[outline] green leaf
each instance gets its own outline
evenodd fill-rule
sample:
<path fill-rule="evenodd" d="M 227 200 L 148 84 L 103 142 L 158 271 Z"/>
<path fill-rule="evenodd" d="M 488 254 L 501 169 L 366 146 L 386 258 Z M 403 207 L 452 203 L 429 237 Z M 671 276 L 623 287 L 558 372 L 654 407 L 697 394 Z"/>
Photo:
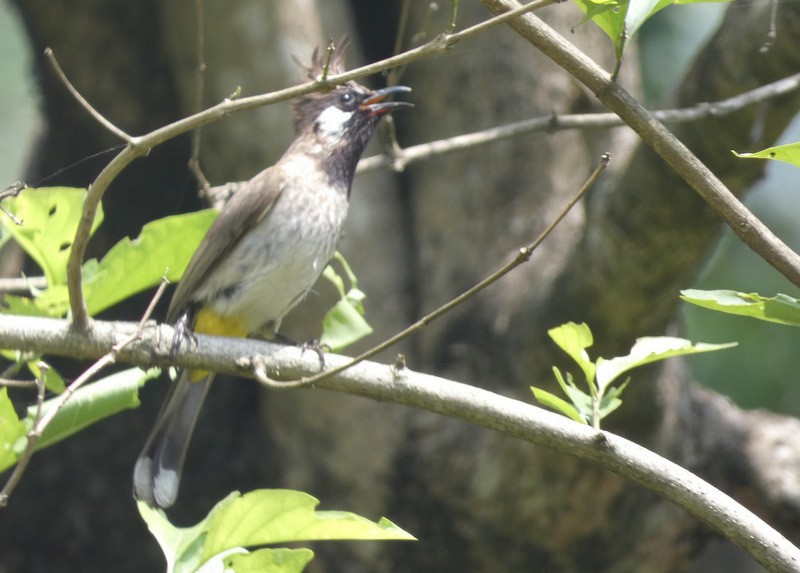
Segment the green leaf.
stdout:
<path fill-rule="evenodd" d="M 26 427 L 24 422 L 19 419 L 8 395 L 7 388 L 3 387 L 0 390 L 0 472 L 14 464 L 18 458 L 17 447 L 18 442 L 26 436 Z"/>
<path fill-rule="evenodd" d="M 239 493 L 229 495 L 215 506 L 206 518 L 194 526 L 185 528 L 175 527 L 168 519 L 163 510 L 149 507 L 146 503 L 140 501 L 136 503 L 140 514 L 161 548 L 166 558 L 168 573 L 187 573 L 197 571 L 201 562 L 204 541 L 209 519 L 221 508 L 232 501 Z M 220 566 L 217 571 L 223 570 Z"/>
<path fill-rule="evenodd" d="M 592 346 L 593 342 L 593 338 L 589 327 L 584 323 L 578 324 L 570 322 L 563 325 L 548 330 L 548 334 L 555 343 L 571 357 L 580 367 L 583 371 L 587 381 L 593 383 L 595 376 L 595 365 L 590 359 L 585 349 Z"/>
<path fill-rule="evenodd" d="M 800 326 L 800 300 L 780 293 L 774 297 L 764 297 L 756 293 L 744 293 L 728 290 L 716 290 L 708 291 L 704 290 L 688 289 L 681 292 L 681 299 L 701 307 L 723 312 L 791 326 Z"/>
<path fill-rule="evenodd" d="M 607 360 L 599 358 L 597 362 L 597 384 L 601 394 L 617 378 L 622 374 L 634 368 L 671 357 L 719 350 L 735 346 L 736 343 L 719 344 L 693 343 L 688 340 L 675 337 L 663 336 L 659 337 L 644 337 L 637 340 L 628 355 Z"/>
<path fill-rule="evenodd" d="M 141 234 L 133 240 L 125 238 L 111 248 L 100 262 L 88 261 L 84 267 L 86 277 L 83 284 L 89 313 L 93 315 L 135 294 L 159 284 L 166 271 L 166 277 L 173 282 L 181 278 L 191 258 L 211 224 L 219 213 L 213 209 L 207 209 L 202 211 L 163 218 L 144 225 Z"/>
<path fill-rule="evenodd" d="M 771 147 L 765 149 L 754 153 L 739 153 L 732 151 L 736 156 L 741 158 L 764 159 L 771 159 L 786 162 L 800 168 L 800 142 Z"/>
<path fill-rule="evenodd" d="M 66 264 L 71 251 L 71 246 L 83 208 L 86 190 L 76 188 L 54 187 L 37 189 L 27 188 L 16 197 L 11 197 L 4 200 L 4 207 L 22 221 L 22 225 L 17 225 L 4 214 L 0 215 L 0 220 L 20 245 L 42 269 L 49 285 L 66 284 Z M 99 207 L 90 233 L 95 231 L 103 219 L 102 209 Z"/>
<path fill-rule="evenodd" d="M 56 394 L 61 394 L 65 389 L 65 384 L 63 379 L 59 373 L 51 366 L 47 365 L 44 381 L 45 381 L 45 387 L 47 390 Z M 41 377 L 41 369 L 39 366 L 40 358 L 28 361 L 27 366 L 29 370 L 37 380 Z"/>
<path fill-rule="evenodd" d="M 157 377 L 161 371 L 156 368 L 146 371 L 136 368 L 132 368 L 114 374 L 78 389 L 64 405 L 44 431 L 36 446 L 37 450 L 41 449 L 68 437 L 88 426 L 125 409 L 139 407 L 138 390 L 147 380 Z M 32 424 L 35 414 L 36 406 L 31 406 L 28 410 L 28 423 Z M 52 399 L 44 402 L 42 412 L 47 412 L 53 405 L 57 399 Z"/>
<path fill-rule="evenodd" d="M 599 409 L 599 416 L 601 420 L 607 416 L 622 405 L 621 394 L 627 386 L 631 378 L 628 378 L 624 383 L 618 386 L 611 386 L 603 396 L 600 402 Z"/>
<path fill-rule="evenodd" d="M 260 549 L 250 553 L 237 553 L 224 558 L 225 565 L 237 573 L 300 573 L 313 558 L 315 554 L 310 549 L 304 548 L 295 549 L 281 548 L 274 549 Z"/>
<path fill-rule="evenodd" d="M 584 424 L 588 423 L 581 415 L 575 407 L 559 397 L 547 391 L 534 387 L 530 387 L 537 401 L 543 405 L 553 410 L 563 414 L 575 421 Z"/>
<path fill-rule="evenodd" d="M 375 523 L 351 513 L 336 511 L 314 511 L 319 500 L 302 492 L 286 490 L 257 490 L 238 497 L 210 517 L 203 561 L 216 554 L 237 547 L 248 547 L 287 542 L 340 539 L 401 540 L 414 540 L 412 536 L 384 518 Z"/>
<path fill-rule="evenodd" d="M 339 300 L 323 319 L 323 333 L 320 339 L 320 345 L 328 347 L 333 351 L 338 351 L 371 334 L 374 331 L 348 297 Z"/>
<path fill-rule="evenodd" d="M 373 330 L 363 316 L 365 312 L 362 302 L 367 297 L 358 287 L 357 277 L 343 256 L 337 250 L 331 262 L 323 272 L 323 276 L 335 287 L 341 298 L 326 314 L 323 320 L 322 335 L 320 339 L 320 345 L 325 346 L 334 351 L 338 351 L 371 334 Z M 340 264 L 351 287 L 348 291 L 345 285 L 345 280 L 331 265 L 335 261 Z"/>

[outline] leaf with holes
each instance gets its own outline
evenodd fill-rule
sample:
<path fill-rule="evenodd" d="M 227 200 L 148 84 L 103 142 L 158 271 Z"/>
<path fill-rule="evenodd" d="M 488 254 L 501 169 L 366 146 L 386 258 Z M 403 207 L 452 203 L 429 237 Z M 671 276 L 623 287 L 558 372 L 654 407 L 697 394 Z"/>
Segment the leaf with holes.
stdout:
<path fill-rule="evenodd" d="M 733 151 L 734 155 L 740 158 L 751 159 L 769 159 L 781 161 L 800 167 L 800 141 L 788 144 L 772 147 L 753 153 L 739 153 Z"/>
<path fill-rule="evenodd" d="M 22 223 L 17 224 L 4 214 L 0 215 L 0 220 L 13 237 L 42 269 L 49 285 L 66 284 L 66 265 L 82 211 L 86 193 L 86 189 L 61 187 L 51 188 L 27 188 L 16 197 L 4 199 L 3 206 Z M 92 234 L 103 220 L 102 210 L 99 206 L 91 231 Z"/>

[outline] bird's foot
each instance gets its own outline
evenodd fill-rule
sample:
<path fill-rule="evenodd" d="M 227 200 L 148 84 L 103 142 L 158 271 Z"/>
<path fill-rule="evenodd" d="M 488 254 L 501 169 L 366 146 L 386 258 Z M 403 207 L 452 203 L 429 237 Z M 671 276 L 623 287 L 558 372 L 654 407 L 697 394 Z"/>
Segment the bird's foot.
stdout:
<path fill-rule="evenodd" d="M 325 364 L 324 352 L 325 350 L 324 345 L 320 344 L 320 339 L 313 339 L 302 343 L 304 344 L 299 345 L 301 351 L 301 355 L 309 350 L 315 352 L 319 358 L 320 366 L 320 371 L 324 370 Z"/>

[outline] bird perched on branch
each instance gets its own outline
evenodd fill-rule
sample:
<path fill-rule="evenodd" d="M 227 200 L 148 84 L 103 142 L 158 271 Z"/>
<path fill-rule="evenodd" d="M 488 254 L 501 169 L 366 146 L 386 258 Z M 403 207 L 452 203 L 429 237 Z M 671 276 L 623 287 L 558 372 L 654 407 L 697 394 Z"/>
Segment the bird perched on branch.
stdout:
<path fill-rule="evenodd" d="M 385 101 L 388 96 L 411 91 L 405 86 L 395 86 L 374 91 L 351 81 L 324 92 L 300 96 L 294 103 L 295 138 L 279 161 L 240 187 L 220 213 L 193 256 L 173 296 L 166 321 L 198 333 L 240 338 L 267 329 L 277 333 L 282 318 L 303 299 L 332 257 L 346 217 L 351 186 L 357 164 L 366 145 L 384 114 L 410 103 Z M 215 373 L 199 370 L 183 371 L 169 392 L 134 470 L 134 496 L 152 506 L 166 508 L 175 503 L 187 447 L 201 407 Z M 307 77 L 317 81 L 323 72 L 324 60 L 315 51 Z M 329 59 L 327 71 L 334 74 L 343 72 L 342 47 Z"/>

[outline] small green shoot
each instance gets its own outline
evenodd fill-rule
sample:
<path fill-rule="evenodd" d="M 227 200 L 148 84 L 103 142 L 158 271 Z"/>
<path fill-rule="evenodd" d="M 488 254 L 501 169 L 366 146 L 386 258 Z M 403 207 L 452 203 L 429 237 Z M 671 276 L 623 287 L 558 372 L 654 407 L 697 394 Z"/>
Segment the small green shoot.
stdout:
<path fill-rule="evenodd" d="M 555 343 L 571 357 L 581 369 L 589 393 L 578 387 L 569 371 L 565 377 L 555 365 L 553 371 L 558 384 L 568 398 L 569 402 L 547 391 L 532 387 L 535 398 L 543 405 L 561 413 L 578 422 L 590 425 L 600 430 L 600 421 L 622 405 L 621 395 L 629 382 L 630 377 L 615 385 L 625 373 L 636 367 L 676 356 L 719 350 L 732 347 L 737 343 L 719 344 L 694 343 L 685 339 L 673 337 L 647 337 L 638 339 L 628 355 L 610 359 L 598 358 L 595 362 L 590 359 L 587 350 L 593 343 L 593 337 L 588 325 L 570 322 L 547 331 Z"/>
<path fill-rule="evenodd" d="M 373 332 L 371 327 L 364 318 L 364 308 L 362 303 L 366 296 L 358 287 L 357 278 L 343 256 L 337 251 L 329 264 L 323 272 L 323 276 L 332 283 L 341 299 L 328 311 L 323 320 L 323 332 L 319 344 L 334 351 L 341 350 Z M 346 288 L 344 279 L 333 267 L 334 260 L 340 265 L 351 288 Z"/>

